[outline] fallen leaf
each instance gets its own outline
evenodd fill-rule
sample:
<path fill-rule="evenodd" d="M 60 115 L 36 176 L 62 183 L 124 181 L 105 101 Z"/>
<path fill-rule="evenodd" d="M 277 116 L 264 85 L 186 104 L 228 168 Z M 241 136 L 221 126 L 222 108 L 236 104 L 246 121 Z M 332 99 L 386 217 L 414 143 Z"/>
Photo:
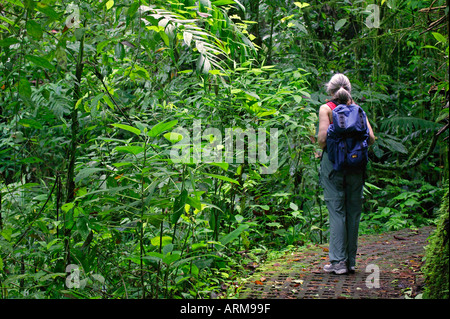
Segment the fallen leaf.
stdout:
<path fill-rule="evenodd" d="M 263 283 L 261 281 L 257 280 L 256 279 L 255 284 L 259 285 L 263 285 Z"/>
<path fill-rule="evenodd" d="M 255 262 L 250 262 L 244 267 L 251 269 L 255 269 L 259 267 L 259 265 Z"/>

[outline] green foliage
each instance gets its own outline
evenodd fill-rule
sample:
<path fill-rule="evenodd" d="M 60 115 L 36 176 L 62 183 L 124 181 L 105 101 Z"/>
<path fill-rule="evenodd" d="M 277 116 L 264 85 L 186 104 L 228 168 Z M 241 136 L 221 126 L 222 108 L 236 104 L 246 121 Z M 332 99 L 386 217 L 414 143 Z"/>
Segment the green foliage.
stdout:
<path fill-rule="evenodd" d="M 449 299 L 449 215 L 449 193 L 447 189 L 447 193 L 443 196 L 441 205 L 439 211 L 439 215 L 437 219 L 437 227 L 436 229 L 429 238 L 429 244 L 426 248 L 425 263 L 423 269 L 425 276 L 425 287 L 424 298 L 437 299 Z"/>
<path fill-rule="evenodd" d="M 383 178 L 378 181 L 376 186 L 368 182 L 366 183 L 365 196 L 367 199 L 364 204 L 364 213 L 361 219 L 361 232 L 368 233 L 418 227 L 430 224 L 432 219 L 437 215 L 439 200 L 446 189 L 438 188 L 423 181 L 417 180 L 412 181 L 399 178 L 392 179 L 388 178 Z"/>
<path fill-rule="evenodd" d="M 6 1 L 0 8 L 0 289 L 2 298 L 229 298 L 238 295 L 239 277 L 276 252 L 326 240 L 327 216 L 318 180 L 319 148 L 316 142 L 317 107 L 325 101 L 323 86 L 333 72 L 349 70 L 355 99 L 367 110 L 378 139 L 372 150 L 362 231 L 379 231 L 420 226 L 435 217 L 435 203 L 442 195 L 441 181 L 448 172 L 445 143 L 434 144 L 429 154 L 423 156 L 431 138 L 449 114 L 440 109 L 441 93 L 429 95 L 423 83 L 437 77 L 436 92 L 448 92 L 448 76 L 441 65 L 448 63 L 448 43 L 442 29 L 422 36 L 419 31 L 427 19 L 415 17 L 416 10 L 429 7 L 426 3 L 397 1 L 382 2 L 383 29 L 365 28 L 363 3 L 333 2 L 237 1 L 135 1 L 74 1 L 70 6 L 63 1 L 32 2 Z M 196 161 L 196 156 L 211 157 L 223 149 L 224 141 L 207 129 L 216 128 L 224 138 L 226 128 L 239 131 L 277 128 L 277 169 L 271 174 L 261 174 L 268 162 L 239 161 L 240 154 L 233 154 L 232 160 Z M 405 165 L 420 157 L 420 163 L 403 171 L 383 170 L 379 167 Z M 172 156 L 173 150 L 187 150 L 191 160 L 177 163 Z M 197 122 L 201 122 L 200 136 L 195 135 Z M 247 152 L 251 145 L 247 138 L 244 144 Z"/>

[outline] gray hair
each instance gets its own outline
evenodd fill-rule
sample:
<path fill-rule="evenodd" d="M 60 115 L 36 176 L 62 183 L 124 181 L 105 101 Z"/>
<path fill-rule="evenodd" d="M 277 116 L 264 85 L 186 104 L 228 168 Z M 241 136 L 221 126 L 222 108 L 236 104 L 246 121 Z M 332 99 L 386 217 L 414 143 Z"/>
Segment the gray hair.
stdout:
<path fill-rule="evenodd" d="M 329 95 L 340 104 L 347 104 L 352 101 L 351 92 L 351 84 L 347 76 L 343 74 L 339 73 L 334 75 L 326 85 L 326 90 Z"/>

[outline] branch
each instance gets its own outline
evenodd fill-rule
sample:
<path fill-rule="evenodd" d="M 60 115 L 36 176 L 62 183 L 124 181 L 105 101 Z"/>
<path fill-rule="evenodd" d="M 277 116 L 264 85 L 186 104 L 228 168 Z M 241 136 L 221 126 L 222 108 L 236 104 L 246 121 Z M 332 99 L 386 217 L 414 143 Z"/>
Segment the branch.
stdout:
<path fill-rule="evenodd" d="M 112 102 L 119 110 L 122 115 L 123 115 L 130 126 L 134 126 L 131 120 L 128 116 L 118 104 L 115 100 L 114 98 L 109 91 L 103 79 L 103 77 L 94 64 L 87 61 L 85 62 L 90 65 L 94 68 L 94 73 L 95 75 L 102 84 L 103 87 L 106 93 L 109 97 Z M 156 154 L 157 153 L 158 153 L 154 146 L 151 143 L 150 146 Z"/>
<path fill-rule="evenodd" d="M 103 87 L 105 92 L 108 96 L 114 105 L 118 108 L 120 112 L 125 118 L 131 127 L 133 125 L 131 121 L 131 120 L 123 110 L 118 104 L 115 100 L 114 98 L 109 91 L 103 79 L 103 77 L 95 65 L 89 62 L 86 62 L 89 64 L 94 67 L 94 73 L 95 75 L 102 84 Z"/>
<path fill-rule="evenodd" d="M 443 10 L 447 7 L 445 6 L 441 6 L 439 7 L 433 7 L 420 9 L 419 12 L 427 12 L 439 10 Z"/>
<path fill-rule="evenodd" d="M 449 124 L 448 122 L 445 126 L 440 129 L 436 135 L 438 136 L 442 134 L 443 132 L 449 128 Z"/>
<path fill-rule="evenodd" d="M 416 166 L 418 165 L 429 156 L 434 149 L 436 145 L 438 138 L 440 134 L 434 134 L 430 144 L 427 150 L 419 157 L 414 160 L 413 159 L 414 156 L 412 156 L 410 158 L 401 165 L 394 165 L 384 164 L 373 162 L 372 161 L 372 165 L 375 169 L 384 170 L 403 170 L 407 168 L 411 168 Z M 413 155 L 417 152 L 418 148 L 411 154 Z"/>
<path fill-rule="evenodd" d="M 19 238 L 13 246 L 13 248 L 14 250 L 17 246 L 22 240 L 24 238 L 31 228 L 33 223 L 38 219 L 49 201 L 57 184 L 56 180 L 44 204 L 41 208 L 39 212 L 35 215 L 33 219 L 30 223 L 27 229 L 23 232 Z"/>
<path fill-rule="evenodd" d="M 447 17 L 447 15 L 446 15 L 444 16 L 443 16 L 437 20 L 431 23 L 428 28 L 424 31 L 419 34 L 421 35 L 429 31 L 430 31 L 441 24 L 446 21 Z"/>

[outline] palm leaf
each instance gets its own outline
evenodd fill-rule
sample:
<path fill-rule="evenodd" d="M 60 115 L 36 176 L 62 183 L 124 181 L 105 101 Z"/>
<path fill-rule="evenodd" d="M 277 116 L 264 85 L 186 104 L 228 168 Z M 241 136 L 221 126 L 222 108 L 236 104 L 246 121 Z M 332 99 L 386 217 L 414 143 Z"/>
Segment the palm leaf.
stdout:
<path fill-rule="evenodd" d="M 383 133 L 378 133 L 377 136 L 378 137 L 377 144 L 382 147 L 386 148 L 392 152 L 397 153 L 408 154 L 408 150 L 407 149 L 399 138 L 395 136 Z"/>
<path fill-rule="evenodd" d="M 184 42 L 187 46 L 191 47 L 192 42 L 200 55 L 198 61 L 197 69 L 202 71 L 207 74 L 213 66 L 215 68 L 225 73 L 226 65 L 223 61 L 225 59 L 229 59 L 227 52 L 225 50 L 226 44 L 208 31 L 198 26 L 200 19 L 188 19 L 181 14 L 158 8 L 151 6 L 141 6 L 140 8 L 141 12 L 147 13 L 153 18 L 157 20 L 159 25 L 164 27 L 165 31 L 169 37 L 175 32 L 183 31 L 183 36 Z M 142 19 L 146 25 L 150 23 L 150 22 L 143 18 Z"/>
<path fill-rule="evenodd" d="M 436 122 L 414 117 L 393 117 L 384 120 L 381 122 L 380 127 L 381 131 L 390 132 L 395 132 L 401 130 L 407 133 L 417 132 L 415 131 L 430 130 L 437 129 L 440 125 Z"/>

